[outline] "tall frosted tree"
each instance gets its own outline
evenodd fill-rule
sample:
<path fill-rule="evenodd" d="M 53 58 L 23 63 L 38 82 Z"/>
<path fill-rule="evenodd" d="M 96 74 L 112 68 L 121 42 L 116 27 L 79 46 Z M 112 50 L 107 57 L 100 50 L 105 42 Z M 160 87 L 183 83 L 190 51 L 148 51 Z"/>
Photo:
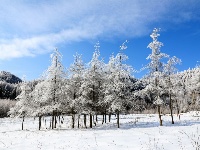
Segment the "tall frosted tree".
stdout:
<path fill-rule="evenodd" d="M 85 108 L 84 106 L 85 112 L 85 113 L 89 113 L 90 117 L 90 127 L 92 127 L 92 116 L 96 111 L 97 113 L 99 99 L 101 94 L 101 90 L 103 82 L 103 77 L 104 79 L 103 72 L 104 64 L 103 60 L 100 60 L 100 54 L 99 50 L 100 46 L 98 41 L 94 47 L 95 47 L 95 51 L 94 52 L 91 60 L 88 64 L 87 68 L 85 69 L 83 83 L 81 86 L 81 97 L 85 102 L 84 101 Z"/>
<path fill-rule="evenodd" d="M 81 93 L 80 90 L 81 86 L 83 83 L 83 76 L 85 69 L 85 64 L 84 64 L 80 54 L 76 54 L 75 56 L 74 54 L 74 62 L 70 65 L 69 70 L 69 78 L 68 82 L 67 82 L 65 87 L 67 88 L 65 90 L 66 94 L 66 98 L 68 101 L 68 105 L 64 107 L 69 108 L 70 112 L 71 110 L 72 116 L 72 128 L 74 128 L 75 120 L 75 115 L 77 112 L 78 116 L 78 128 L 79 126 L 79 119 L 80 115 L 82 112 L 82 103 L 84 103 L 80 97 Z"/>
<path fill-rule="evenodd" d="M 111 55 L 109 59 L 109 61 L 105 66 L 104 72 L 105 74 L 104 82 L 102 86 L 103 86 L 103 90 L 102 88 L 104 94 L 102 99 L 99 102 L 101 107 L 105 109 L 106 110 L 104 111 L 109 113 L 109 122 L 111 118 L 111 114 L 113 113 L 112 107 L 111 109 L 111 105 L 115 98 L 114 95 L 113 90 L 114 92 L 113 88 L 114 78 L 114 73 L 116 72 L 115 57 L 114 55 Z M 103 122 L 105 118 L 105 123 L 106 121 L 106 117 L 104 118 L 103 116 Z"/>
<path fill-rule="evenodd" d="M 111 56 L 106 70 L 107 73 L 106 77 L 106 81 L 104 85 L 105 92 L 105 96 L 104 101 L 110 105 L 111 112 L 112 111 L 117 113 L 117 125 L 119 129 L 119 113 L 125 111 L 126 109 L 126 107 L 130 99 L 131 93 L 130 87 L 132 86 L 131 78 L 133 69 L 132 67 L 124 63 L 128 58 L 123 52 L 123 51 L 127 49 L 126 43 L 128 42 L 126 40 L 120 47 L 120 52 L 115 56 L 117 57 Z"/>
<path fill-rule="evenodd" d="M 34 100 L 39 104 L 41 105 L 41 102 L 47 104 L 43 106 L 45 110 L 44 112 L 47 113 L 52 113 L 52 126 L 51 124 L 52 129 L 55 128 L 56 128 L 56 122 L 57 124 L 56 117 L 59 113 L 60 112 L 62 112 L 62 104 L 64 100 L 63 97 L 64 92 L 62 91 L 63 83 L 65 83 L 65 78 L 66 72 L 65 74 L 64 68 L 61 62 L 62 60 L 62 56 L 58 50 L 59 49 L 55 49 L 53 53 L 51 55 L 51 64 L 45 72 L 43 78 L 44 76 L 44 78 L 39 89 L 41 90 L 40 92 L 44 93 L 45 96 L 40 96 L 42 97 L 37 99 L 39 100 Z M 36 93 L 35 93 L 33 94 L 38 94 Z"/>
<path fill-rule="evenodd" d="M 161 111 L 161 106 L 163 103 L 163 101 L 160 96 L 162 91 L 161 90 L 161 85 L 160 87 L 161 80 L 159 79 L 163 78 L 163 68 L 164 66 L 162 61 L 160 61 L 164 58 L 169 57 L 167 54 L 163 53 L 161 53 L 160 49 L 163 45 L 163 43 L 157 40 L 160 35 L 159 33 L 160 29 L 155 28 L 150 36 L 151 37 L 153 41 L 146 47 L 152 50 L 151 51 L 152 53 L 146 58 L 151 61 L 150 62 L 147 66 L 148 69 L 150 74 L 149 74 L 151 79 L 153 79 L 153 82 L 151 82 L 151 86 L 147 86 L 154 90 L 156 97 L 153 99 L 157 99 L 154 102 L 155 105 L 157 106 L 160 123 L 160 126 L 162 126 Z"/>

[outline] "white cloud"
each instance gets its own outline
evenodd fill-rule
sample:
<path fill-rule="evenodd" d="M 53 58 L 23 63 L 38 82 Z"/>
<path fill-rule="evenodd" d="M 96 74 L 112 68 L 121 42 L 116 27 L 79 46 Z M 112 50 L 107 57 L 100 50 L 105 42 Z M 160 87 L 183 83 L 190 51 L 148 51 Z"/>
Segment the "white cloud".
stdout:
<path fill-rule="evenodd" d="M 106 1 L 98 0 L 87 0 L 83 1 L 79 0 L 75 0 L 67 1 L 63 0 L 53 1 L 37 1 L 33 2 L 20 0 L 22 1 L 5 1 L 1 2 L 0 9 L 0 59 L 6 59 L 27 56 L 32 56 L 50 51 L 58 44 L 82 40 L 86 40 L 98 37 L 104 37 L 102 38 L 121 36 L 127 36 L 132 37 L 141 36 L 148 33 L 147 32 L 151 29 L 153 24 L 165 22 L 172 23 L 179 23 L 193 19 L 198 17 L 200 2 L 193 0 L 188 1 L 184 0 L 178 0 L 175 2 L 172 0 L 162 0 L 164 1 L 156 0 L 152 1 L 146 0 L 143 1 L 139 0 L 129 1 L 131 0 L 110 0 Z"/>
<path fill-rule="evenodd" d="M 34 55 L 45 53 L 50 51 L 54 49 L 56 45 L 62 42 L 67 43 L 73 41 L 78 41 L 82 39 L 89 38 L 91 38 L 96 35 L 89 33 L 90 31 L 79 29 L 72 29 L 70 30 L 64 30 L 58 33 L 54 34 L 48 34 L 40 36 L 34 36 L 36 37 L 21 39 L 23 38 L 16 38 L 12 40 L 6 41 L 6 43 L 4 39 L 5 44 L 0 44 L 0 50 L 1 54 L 0 59 L 7 59 L 20 57 L 29 56 L 36 56 Z"/>

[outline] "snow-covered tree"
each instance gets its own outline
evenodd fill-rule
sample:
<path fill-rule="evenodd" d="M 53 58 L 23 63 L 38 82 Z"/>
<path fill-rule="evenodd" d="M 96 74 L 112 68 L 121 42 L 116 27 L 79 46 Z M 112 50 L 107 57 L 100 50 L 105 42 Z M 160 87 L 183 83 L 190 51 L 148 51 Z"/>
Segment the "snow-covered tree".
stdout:
<path fill-rule="evenodd" d="M 164 85 L 163 85 L 169 96 L 169 104 L 170 112 L 172 120 L 172 124 L 174 124 L 173 115 L 173 104 L 176 98 L 176 91 L 175 87 L 176 82 L 173 82 L 171 79 L 171 77 L 177 77 L 172 75 L 174 75 L 174 74 L 177 70 L 178 69 L 174 66 L 181 63 L 181 60 L 174 56 L 170 58 L 169 59 L 165 65 L 164 66 L 165 80 Z"/>
<path fill-rule="evenodd" d="M 23 118 L 22 123 L 22 131 L 24 127 L 24 125 L 23 124 L 25 116 L 31 116 L 31 115 L 33 112 L 33 108 L 31 104 L 32 104 L 30 93 L 31 93 L 31 87 L 27 84 L 29 83 L 24 80 L 26 79 L 23 79 L 23 81 L 20 85 L 21 93 L 16 98 L 17 102 L 15 106 L 13 108 L 12 107 L 8 113 L 11 117 L 21 117 Z"/>
<path fill-rule="evenodd" d="M 192 102 L 192 108 L 196 110 L 199 110 L 200 108 L 200 67 L 197 66 L 197 67 L 193 69 L 193 74 L 189 85 L 188 86 L 189 92 L 191 96 Z"/>
<path fill-rule="evenodd" d="M 96 43 L 95 48 L 95 52 L 94 52 L 91 60 L 88 64 L 88 66 L 85 70 L 84 74 L 82 75 L 84 76 L 83 80 L 83 84 L 81 86 L 81 90 L 80 88 L 81 95 L 80 99 L 84 102 L 83 107 L 84 105 L 83 110 L 85 114 L 90 114 L 90 127 L 92 127 L 92 115 L 96 112 L 98 111 L 98 104 L 101 94 L 101 90 L 103 82 L 104 77 L 103 72 L 104 64 L 103 60 L 101 60 L 99 59 L 100 55 L 99 49 L 100 47 L 99 43 Z"/>
<path fill-rule="evenodd" d="M 160 61 L 164 58 L 170 57 L 167 54 L 163 53 L 161 53 L 160 49 L 163 45 L 163 43 L 157 40 L 160 35 L 159 33 L 160 29 L 155 28 L 150 36 L 153 40 L 147 47 L 148 48 L 150 48 L 152 52 L 147 58 L 149 60 L 151 60 L 149 64 L 147 66 L 148 71 L 149 69 L 150 81 L 151 79 L 149 86 L 146 87 L 146 89 L 149 88 L 149 89 L 154 91 L 155 94 L 154 99 L 155 99 L 154 103 L 157 107 L 158 108 L 158 112 L 159 116 L 160 124 L 162 126 L 161 112 L 160 108 L 163 103 L 163 100 L 161 99 L 162 89 L 161 84 L 163 76 L 163 68 L 164 66 L 162 61 Z"/>
<path fill-rule="evenodd" d="M 51 55 L 51 64 L 45 72 L 43 76 L 43 80 L 37 85 L 32 93 L 31 93 L 33 97 L 33 101 L 37 108 L 35 111 L 36 111 L 36 114 L 35 115 L 41 116 L 45 114 L 52 114 L 52 129 L 56 127 L 56 122 L 57 124 L 56 118 L 57 114 L 63 111 L 62 108 L 62 104 L 64 100 L 63 98 L 63 94 L 64 94 L 62 89 L 63 85 L 65 82 L 65 73 L 64 68 L 61 62 L 62 60 L 62 56 L 58 50 L 59 49 L 55 49 L 53 53 Z"/>
<path fill-rule="evenodd" d="M 20 117 L 31 116 L 29 115 L 33 113 L 33 111 L 31 103 L 31 99 L 30 95 L 31 89 L 29 86 L 27 81 L 23 80 L 23 81 L 20 86 L 21 92 L 22 90 L 21 94 L 16 97 L 17 102 L 15 106 L 16 107 L 11 108 L 11 110 L 7 113 L 12 117 Z"/>
<path fill-rule="evenodd" d="M 66 104 L 68 105 L 64 106 L 72 113 L 72 128 L 74 128 L 75 114 L 78 114 L 78 128 L 79 126 L 79 119 L 80 115 L 82 112 L 82 101 L 80 98 L 81 92 L 80 94 L 80 89 L 83 82 L 83 75 L 85 70 L 85 66 L 82 60 L 81 55 L 77 54 L 74 56 L 74 60 L 73 64 L 70 65 L 69 70 L 69 79 L 65 86 L 65 93 L 66 91 L 65 100 L 66 98 L 68 102 Z"/>
<path fill-rule="evenodd" d="M 181 73 L 182 75 L 183 80 L 184 78 L 184 83 L 186 91 L 186 96 L 185 94 L 186 100 L 185 104 L 186 102 L 188 107 L 187 109 L 189 110 L 194 109 L 199 109 L 199 101 L 200 85 L 200 67 L 196 66 L 198 67 L 191 69 L 189 69 Z"/>
<path fill-rule="evenodd" d="M 104 91 L 102 93 L 104 94 L 102 99 L 101 99 L 99 103 L 101 107 L 105 109 L 106 110 L 104 111 L 109 113 L 109 122 L 111 118 L 111 113 L 113 113 L 113 111 L 111 107 L 111 105 L 115 98 L 114 99 L 113 86 L 114 78 L 114 74 L 116 71 L 115 59 L 114 55 L 111 55 L 109 59 L 109 61 L 105 66 L 104 70 L 105 76 L 104 80 L 105 80 L 102 86 L 103 86 L 102 90 Z M 106 122 L 106 118 L 102 118 L 105 119 L 105 123 Z"/>
<path fill-rule="evenodd" d="M 114 57 L 113 55 L 111 56 L 108 64 L 106 70 L 107 75 L 106 76 L 106 81 L 104 84 L 105 95 L 104 99 L 104 103 L 106 103 L 110 105 L 109 107 L 110 111 L 116 112 L 117 114 L 117 119 L 118 129 L 119 127 L 119 113 L 125 111 L 128 104 L 130 100 L 131 92 L 131 88 L 132 84 L 131 80 L 133 68 L 130 66 L 124 63 L 122 63 L 128 59 L 128 57 L 122 52 L 127 49 L 126 43 L 128 42 L 126 41 L 120 47 L 120 52 Z"/>

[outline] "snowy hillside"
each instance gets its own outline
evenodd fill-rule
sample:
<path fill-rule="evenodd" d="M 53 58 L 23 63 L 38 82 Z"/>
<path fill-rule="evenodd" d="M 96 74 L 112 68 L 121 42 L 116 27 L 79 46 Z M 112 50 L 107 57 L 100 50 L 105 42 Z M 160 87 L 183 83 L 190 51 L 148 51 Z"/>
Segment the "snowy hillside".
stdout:
<path fill-rule="evenodd" d="M 21 82 L 22 82 L 22 80 L 9 72 L 4 71 L 0 71 L 0 81 L 3 81 L 8 83 L 15 84 Z"/>
<path fill-rule="evenodd" d="M 23 81 L 22 80 L 14 75 L 8 72 L 4 71 L 0 71 L 0 99 L 15 99 L 18 94 L 19 96 L 20 92 L 19 87 L 19 83 Z"/>
<path fill-rule="evenodd" d="M 40 150 L 38 149 L 47 150 L 96 150 L 161 150 L 199 150 L 200 144 L 194 142 L 199 142 L 200 134 L 200 113 L 196 112 L 191 112 L 186 114 L 181 114 L 181 120 L 175 117 L 176 124 L 171 124 L 169 115 L 163 116 L 163 126 L 159 126 L 157 115 L 142 115 L 140 114 L 120 115 L 121 124 L 120 122 L 121 128 L 117 129 L 116 119 L 114 115 L 112 117 L 111 122 L 103 125 L 101 123 L 102 118 L 99 115 L 97 126 L 92 129 L 85 129 L 83 126 L 83 120 L 80 121 L 81 127 L 79 130 L 76 125 L 75 129 L 71 129 L 71 116 L 64 116 L 63 125 L 59 124 L 57 128 L 53 130 L 49 130 L 49 117 L 42 119 L 42 130 L 38 131 L 38 117 L 34 120 L 33 118 L 25 119 L 23 132 L 21 129 L 21 118 L 6 118 L 0 119 L 0 150 L 19 150 L 23 149 L 30 150 Z M 45 119 L 46 121 L 46 127 L 45 124 Z"/>

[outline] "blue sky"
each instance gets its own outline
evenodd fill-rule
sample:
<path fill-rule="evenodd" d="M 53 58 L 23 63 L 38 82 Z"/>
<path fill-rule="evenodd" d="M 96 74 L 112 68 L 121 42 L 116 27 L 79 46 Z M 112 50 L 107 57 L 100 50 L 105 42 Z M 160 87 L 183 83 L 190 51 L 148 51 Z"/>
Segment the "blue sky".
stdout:
<path fill-rule="evenodd" d="M 77 52 L 83 55 L 83 59 L 86 63 L 90 61 L 94 48 L 95 43 L 99 40 L 100 44 L 101 57 L 107 62 L 109 57 L 112 53 L 117 54 L 120 46 L 125 40 L 129 40 L 128 48 L 125 52 L 129 57 L 128 63 L 138 70 L 149 62 L 145 59 L 151 51 L 146 47 L 151 41 L 150 35 L 154 27 L 161 28 L 160 36 L 159 40 L 165 44 L 160 50 L 172 56 L 176 56 L 182 60 L 182 65 L 177 67 L 180 71 L 195 67 L 200 58 L 200 0 L 142 0 L 109 0 L 105 1 L 99 0 L 44 0 L 19 0 L 15 1 L 9 0 L 0 2 L 0 70 L 8 71 L 20 77 L 26 75 L 27 80 L 38 79 L 44 71 L 50 64 L 50 55 L 55 47 L 59 49 L 63 55 L 63 66 L 68 67 L 73 61 L 73 55 Z M 133 74 L 137 77 L 141 77 L 144 73 Z"/>

